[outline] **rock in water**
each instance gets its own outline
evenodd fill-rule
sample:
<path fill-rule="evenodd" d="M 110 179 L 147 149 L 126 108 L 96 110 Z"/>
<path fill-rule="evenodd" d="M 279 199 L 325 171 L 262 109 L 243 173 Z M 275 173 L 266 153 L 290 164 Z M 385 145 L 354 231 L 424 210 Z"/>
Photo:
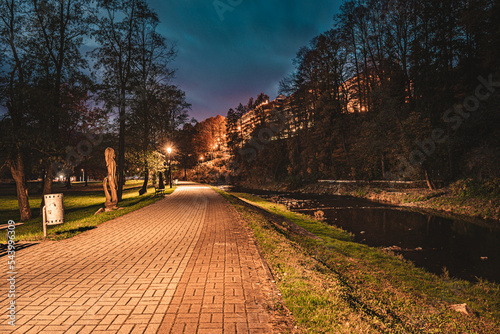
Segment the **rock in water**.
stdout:
<path fill-rule="evenodd" d="M 324 212 L 320 210 L 319 210 L 315 212 L 314 211 L 314 215 L 315 219 L 322 220 L 324 220 L 325 219 L 324 214 Z"/>
<path fill-rule="evenodd" d="M 402 251 L 402 248 L 398 246 L 394 245 L 389 247 L 384 248 L 384 250 L 395 251 Z"/>

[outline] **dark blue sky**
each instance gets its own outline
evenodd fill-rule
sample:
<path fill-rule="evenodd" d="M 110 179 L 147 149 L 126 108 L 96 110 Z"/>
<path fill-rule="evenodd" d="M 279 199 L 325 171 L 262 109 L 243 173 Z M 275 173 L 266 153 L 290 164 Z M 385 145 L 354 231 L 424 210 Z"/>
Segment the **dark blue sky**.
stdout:
<path fill-rule="evenodd" d="M 190 115 L 200 121 L 206 118 L 220 114 L 225 116 L 229 108 L 237 106 L 240 102 L 246 103 L 251 96 L 256 97 L 261 91 L 273 98 L 277 95 L 279 81 L 293 69 L 292 60 L 300 47 L 306 45 L 315 36 L 331 28 L 334 14 L 338 12 L 340 1 L 319 1 L 211 0 L 149 0 L 150 5 L 158 12 L 161 21 L 160 30 L 168 39 L 177 41 L 178 56 L 172 66 L 177 69 L 175 82 L 186 92 L 188 102 L 192 104 Z"/>

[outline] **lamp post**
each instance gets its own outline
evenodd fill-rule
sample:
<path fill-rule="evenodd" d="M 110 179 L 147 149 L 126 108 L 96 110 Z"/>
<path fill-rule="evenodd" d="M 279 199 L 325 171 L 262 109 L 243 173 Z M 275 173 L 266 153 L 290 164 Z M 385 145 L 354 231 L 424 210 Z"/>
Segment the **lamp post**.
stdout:
<path fill-rule="evenodd" d="M 172 188 L 172 184 L 171 169 L 171 154 L 172 150 L 169 146 L 167 149 L 168 156 L 168 160 L 169 176 L 169 182 L 170 188 Z"/>

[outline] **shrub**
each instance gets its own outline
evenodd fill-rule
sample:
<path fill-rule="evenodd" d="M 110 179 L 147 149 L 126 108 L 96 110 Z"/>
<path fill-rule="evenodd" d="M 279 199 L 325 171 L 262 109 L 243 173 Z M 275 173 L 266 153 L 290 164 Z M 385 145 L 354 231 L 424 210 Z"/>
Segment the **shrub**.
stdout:
<path fill-rule="evenodd" d="M 500 197 L 500 179 L 497 178 L 484 180 L 477 180 L 468 178 L 466 179 L 462 179 L 457 181 L 450 186 L 453 195 L 461 197 Z"/>

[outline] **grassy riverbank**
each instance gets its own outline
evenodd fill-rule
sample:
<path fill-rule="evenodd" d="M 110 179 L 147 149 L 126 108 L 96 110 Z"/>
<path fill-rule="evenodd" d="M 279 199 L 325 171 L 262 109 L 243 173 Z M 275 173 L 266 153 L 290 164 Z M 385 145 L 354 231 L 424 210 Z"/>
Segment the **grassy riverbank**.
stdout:
<path fill-rule="evenodd" d="M 458 181 L 445 188 L 435 190 L 423 189 L 425 188 L 399 190 L 369 187 L 361 187 L 344 193 L 353 196 L 366 198 L 372 200 L 381 201 L 402 206 L 413 207 L 457 214 L 469 217 L 487 219 L 500 220 L 500 180 L 492 180 L 481 182 L 468 179 Z"/>
<path fill-rule="evenodd" d="M 303 215 L 287 211 L 285 207 L 248 194 L 234 193 L 239 197 L 270 212 L 284 216 L 294 223 L 314 233 L 318 238 L 296 234 L 230 195 L 223 193 L 250 224 L 264 257 L 270 266 L 287 307 L 300 327 L 308 333 L 498 333 L 500 326 L 500 285 L 483 281 L 476 284 L 444 276 L 437 276 L 415 266 L 392 253 L 353 242 L 349 233 Z M 452 310 L 449 305 L 467 303 L 475 313 L 467 315 Z"/>
<path fill-rule="evenodd" d="M 463 179 L 455 182 L 448 186 L 433 190 L 424 187 L 424 182 L 415 182 L 420 183 L 419 187 L 410 187 L 378 181 L 373 182 L 365 181 L 338 181 L 312 183 L 294 187 L 286 183 L 270 183 L 256 187 L 258 189 L 273 191 L 287 191 L 303 193 L 345 195 L 358 197 L 376 201 L 380 201 L 400 206 L 411 207 L 432 211 L 436 213 L 453 214 L 474 218 L 489 219 L 500 221 L 500 179 L 495 179 L 480 181 L 469 179 Z M 242 184 L 241 187 L 252 189 L 256 185 L 250 184 Z"/>
<path fill-rule="evenodd" d="M 105 212 L 98 215 L 93 215 L 97 210 L 104 207 L 105 197 L 102 188 L 102 183 L 91 183 L 88 187 L 84 187 L 84 183 L 74 183 L 71 189 L 66 189 L 60 184 L 55 184 L 54 193 L 64 193 L 65 224 L 49 226 L 47 233 L 47 238 L 51 240 L 65 239 L 74 236 L 87 230 L 91 229 L 104 222 L 118 217 L 153 203 L 162 197 L 154 197 L 154 189 L 150 188 L 147 194 L 139 196 L 138 191 L 142 184 L 142 181 L 128 181 L 123 194 L 123 199 L 118 206 L 123 209 L 110 212 Z M 43 234 L 42 217 L 38 215 L 38 211 L 41 201 L 41 195 L 30 196 L 30 205 L 35 218 L 25 222 L 24 225 L 16 226 L 16 241 L 38 241 L 44 239 Z M 0 218 L 3 223 L 7 223 L 8 220 L 13 220 L 17 222 L 19 218 L 19 213 L 17 207 L 17 198 L 6 190 L 4 195 L 0 196 Z M 168 187 L 165 192 L 167 194 L 172 192 L 175 188 L 169 189 Z M 5 243 L 4 238 L 0 243 Z"/>

